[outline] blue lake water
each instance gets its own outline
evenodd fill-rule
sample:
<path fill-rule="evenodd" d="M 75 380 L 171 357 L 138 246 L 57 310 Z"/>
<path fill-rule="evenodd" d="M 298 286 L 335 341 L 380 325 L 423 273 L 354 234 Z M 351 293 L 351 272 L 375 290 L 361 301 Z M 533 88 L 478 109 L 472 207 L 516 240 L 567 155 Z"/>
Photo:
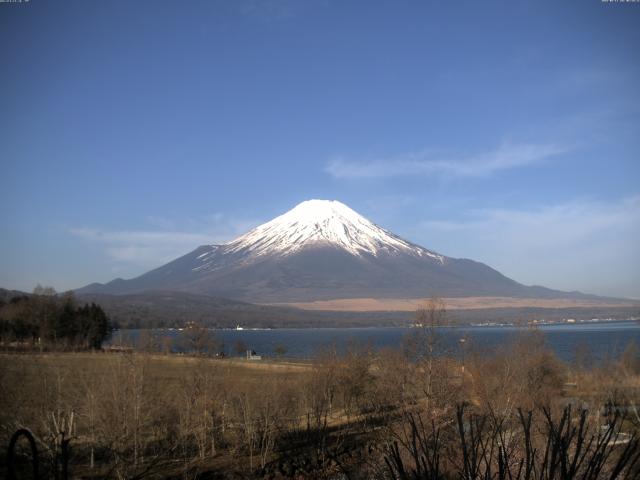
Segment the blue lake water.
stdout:
<path fill-rule="evenodd" d="M 416 329 L 391 327 L 385 328 L 373 327 L 371 328 L 322 328 L 255 330 L 212 330 L 212 334 L 224 344 L 224 351 L 233 355 L 235 346 L 239 341 L 262 356 L 275 356 L 274 349 L 281 344 L 286 348 L 286 358 L 310 358 L 324 348 L 334 346 L 339 351 L 345 351 L 350 344 L 368 345 L 375 349 L 386 348 L 400 348 L 405 338 Z M 537 331 L 542 332 L 547 345 L 563 360 L 571 361 L 579 349 L 587 349 L 594 360 L 599 361 L 617 358 L 630 342 L 634 342 L 640 347 L 640 321 L 627 321 L 625 322 L 608 322 L 546 325 L 537 327 Z M 461 350 L 460 339 L 467 338 L 464 344 L 466 350 L 490 351 L 529 330 L 528 328 L 509 326 L 438 328 L 441 348 L 456 356 Z M 135 343 L 140 331 L 134 330 L 116 331 L 111 343 Z M 175 348 L 179 350 L 179 339 L 183 332 L 176 330 L 154 330 L 153 334 L 158 337 L 168 337 L 174 339 Z"/>

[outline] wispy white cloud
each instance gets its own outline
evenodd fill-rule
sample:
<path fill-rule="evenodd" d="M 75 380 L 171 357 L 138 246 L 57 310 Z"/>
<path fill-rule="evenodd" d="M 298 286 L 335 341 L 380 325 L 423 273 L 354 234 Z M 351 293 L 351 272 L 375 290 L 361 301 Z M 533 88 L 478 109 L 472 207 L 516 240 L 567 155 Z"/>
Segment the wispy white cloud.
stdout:
<path fill-rule="evenodd" d="M 613 229 L 640 228 L 640 194 L 612 202 L 577 201 L 527 210 L 501 209 L 490 209 L 474 210 L 470 212 L 470 219 L 465 221 L 428 221 L 423 223 L 427 228 L 449 232 L 474 231 L 480 233 L 484 237 L 500 237 L 510 242 L 516 242 L 526 245 L 546 246 L 583 240 L 595 234 L 611 232 Z"/>
<path fill-rule="evenodd" d="M 248 221 L 237 221 L 229 219 L 223 214 L 217 213 L 198 219 L 182 219 L 178 221 L 170 218 L 150 217 L 147 222 L 156 228 L 141 230 L 114 230 L 97 228 L 81 227 L 69 229 L 69 233 L 84 240 L 100 245 L 107 256 L 117 264 L 113 267 L 120 270 L 123 265 L 143 267 L 155 267 L 172 260 L 191 251 L 200 245 L 225 243 L 249 229 L 255 223 Z M 176 228 L 186 223 L 190 227 L 188 230 Z"/>
<path fill-rule="evenodd" d="M 166 231 L 112 231 L 93 228 L 73 228 L 69 232 L 75 236 L 98 244 L 102 246 L 106 255 L 115 262 L 146 267 L 158 266 L 190 251 L 202 244 L 217 243 L 208 235 L 197 233 Z"/>
<path fill-rule="evenodd" d="M 154 243 L 159 242 L 170 245 L 189 243 L 193 245 L 198 242 L 203 243 L 211 243 L 211 237 L 207 235 L 196 233 L 161 231 L 130 231 L 126 230 L 118 231 L 110 231 L 88 228 L 75 228 L 70 230 L 71 234 L 87 239 L 96 240 L 105 243 Z"/>
<path fill-rule="evenodd" d="M 544 161 L 550 157 L 562 154 L 570 150 L 570 146 L 557 144 L 510 144 L 506 143 L 491 151 L 468 156 L 455 156 L 450 154 L 425 151 L 389 158 L 368 160 L 356 160 L 345 157 L 337 157 L 328 162 L 325 171 L 337 178 L 370 178 L 417 175 L 436 176 L 476 177 L 489 175 L 501 170 L 523 167 Z"/>
<path fill-rule="evenodd" d="M 423 235 L 444 253 L 482 260 L 519 281 L 571 290 L 579 289 L 587 292 L 640 298 L 640 271 L 636 268 L 640 261 L 640 248 L 636 245 L 640 234 L 640 194 L 619 199 L 607 201 L 580 200 L 532 209 L 485 209 L 468 212 L 467 218 L 461 221 L 433 220 L 421 223 Z"/>

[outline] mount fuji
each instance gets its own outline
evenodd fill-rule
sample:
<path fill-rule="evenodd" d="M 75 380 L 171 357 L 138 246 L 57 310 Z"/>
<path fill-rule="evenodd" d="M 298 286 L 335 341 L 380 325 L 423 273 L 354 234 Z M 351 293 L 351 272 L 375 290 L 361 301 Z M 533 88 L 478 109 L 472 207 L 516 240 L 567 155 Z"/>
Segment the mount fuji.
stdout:
<path fill-rule="evenodd" d="M 94 283 L 78 290 L 79 293 L 130 294 L 152 291 L 177 291 L 261 303 L 311 302 L 325 300 L 359 298 L 424 298 L 429 296 L 456 297 L 583 298 L 588 296 L 574 292 L 570 293 L 551 290 L 543 287 L 522 285 L 484 264 L 471 260 L 448 257 L 414 244 L 373 223 L 339 201 L 307 200 L 280 216 L 223 245 L 204 245 L 165 265 L 130 280 L 117 279 L 105 284 Z"/>

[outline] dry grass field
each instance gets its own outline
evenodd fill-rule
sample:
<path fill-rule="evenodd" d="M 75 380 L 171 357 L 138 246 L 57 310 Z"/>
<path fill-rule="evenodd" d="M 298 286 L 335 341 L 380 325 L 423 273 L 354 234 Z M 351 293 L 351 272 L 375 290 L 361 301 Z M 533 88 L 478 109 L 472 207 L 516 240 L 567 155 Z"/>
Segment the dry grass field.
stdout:
<path fill-rule="evenodd" d="M 488 354 L 468 352 L 463 366 L 457 359 L 438 356 L 438 338 L 431 329 L 418 329 L 404 350 L 373 351 L 359 346 L 341 356 L 329 351 L 307 363 L 132 352 L 40 352 L 0 354 L 0 444 L 7 445 L 13 432 L 24 427 L 36 437 L 45 476 L 60 478 L 66 461 L 72 478 L 235 478 L 359 478 L 402 479 L 401 470 L 417 474 L 418 456 L 437 453 L 444 476 L 418 476 L 414 478 L 459 478 L 466 450 L 488 445 L 497 449 L 508 431 L 513 462 L 522 461 L 525 446 L 556 449 L 559 455 L 568 455 L 578 437 L 557 438 L 550 434 L 568 414 L 576 422 L 582 414 L 587 427 L 582 434 L 586 442 L 612 420 L 622 439 L 634 439 L 629 451 L 638 458 L 625 460 L 622 448 L 615 447 L 605 468 L 614 471 L 618 461 L 626 462 L 616 478 L 631 478 L 639 472 L 634 464 L 640 461 L 640 443 L 631 436 L 640 429 L 640 354 L 631 346 L 620 361 L 596 368 L 561 364 L 545 346 L 542 336 L 531 332 Z M 459 427 L 474 421 L 483 444 L 459 436 Z M 500 458 L 490 455 L 475 466 L 479 472 L 495 471 Z M 519 412 L 531 412 L 536 434 L 527 433 Z M 537 468 L 552 468 L 543 457 L 532 459 Z M 0 476 L 6 476 L 6 456 L 0 456 Z M 412 436 L 420 443 L 422 451 L 411 450 Z M 625 420 L 616 419 L 617 411 L 625 412 Z M 70 454 L 63 454 L 62 445 L 70 445 Z M 585 457 L 594 461 L 595 449 Z M 28 458 L 21 449 L 19 458 Z"/>
<path fill-rule="evenodd" d="M 502 308 L 520 308 L 524 307 L 547 308 L 577 308 L 608 307 L 612 308 L 633 306 L 640 307 L 637 302 L 620 300 L 619 302 L 607 299 L 546 299 L 503 297 L 467 297 L 453 298 L 441 298 L 447 310 L 485 309 Z M 430 299 L 426 298 L 353 298 L 305 302 L 272 304 L 274 305 L 294 307 L 306 310 L 350 311 L 357 312 L 392 311 L 400 311 L 413 312 L 427 304 Z"/>

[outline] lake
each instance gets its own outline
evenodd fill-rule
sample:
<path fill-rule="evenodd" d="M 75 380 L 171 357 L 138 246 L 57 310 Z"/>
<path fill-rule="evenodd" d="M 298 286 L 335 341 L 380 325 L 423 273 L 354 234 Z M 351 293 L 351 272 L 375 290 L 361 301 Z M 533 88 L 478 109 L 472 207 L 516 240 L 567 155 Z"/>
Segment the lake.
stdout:
<path fill-rule="evenodd" d="M 252 330 L 211 330 L 215 337 L 223 342 L 225 352 L 234 354 L 234 347 L 237 342 L 242 342 L 249 348 L 264 356 L 275 356 L 274 349 L 281 344 L 286 350 L 285 357 L 303 359 L 312 357 L 323 348 L 333 346 L 339 351 L 343 351 L 352 343 L 370 346 L 375 349 L 386 348 L 401 348 L 404 338 L 416 330 L 411 328 L 386 327 L 373 327 L 371 328 L 323 328 Z M 562 360 L 572 361 L 577 350 L 587 348 L 594 360 L 599 361 L 618 357 L 629 343 L 633 341 L 640 346 L 640 321 L 616 322 L 608 322 L 544 325 L 535 329 L 543 333 L 547 344 Z M 443 349 L 454 355 L 459 355 L 461 351 L 460 339 L 465 338 L 465 350 L 491 350 L 528 331 L 527 327 L 503 326 L 467 326 L 452 328 L 438 328 Z M 114 333 L 111 344 L 134 343 L 140 334 L 140 330 L 122 330 Z M 178 339 L 183 333 L 178 330 L 153 330 L 154 336 Z"/>

